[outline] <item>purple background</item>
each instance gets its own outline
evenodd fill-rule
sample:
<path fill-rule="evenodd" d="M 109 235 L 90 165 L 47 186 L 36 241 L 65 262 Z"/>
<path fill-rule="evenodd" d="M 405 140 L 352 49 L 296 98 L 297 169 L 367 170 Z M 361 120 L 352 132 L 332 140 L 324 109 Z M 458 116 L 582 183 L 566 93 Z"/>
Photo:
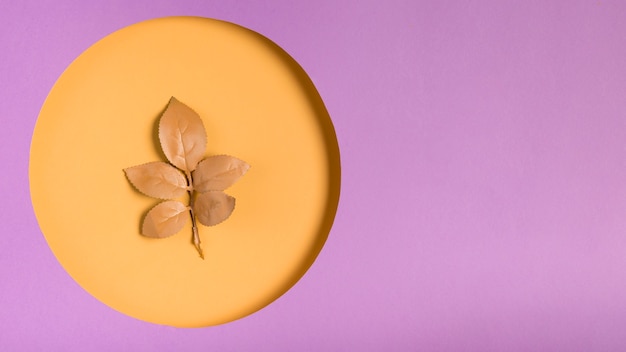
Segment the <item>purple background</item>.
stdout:
<path fill-rule="evenodd" d="M 162 351 L 326 351 L 413 350 L 434 351 L 626 351 L 626 57 L 626 1 L 416 1 L 370 2 L 358 1 L 242 1 L 238 2 L 153 0 L 97 2 L 58 0 L 54 1 L 4 1 L 0 7 L 0 139 L 2 208 L 0 214 L 0 350 Z M 290 53 L 312 77 L 333 118 L 342 154 L 342 194 L 335 225 L 318 260 L 295 287 L 274 303 L 254 315 L 222 326 L 200 329 L 178 329 L 145 323 L 113 311 L 87 294 L 64 272 L 48 248 L 35 220 L 29 196 L 28 173 L 29 145 L 36 118 L 49 90 L 67 65 L 92 43 L 120 28 L 147 19 L 170 15 L 206 16 L 234 22 L 264 34 Z"/>

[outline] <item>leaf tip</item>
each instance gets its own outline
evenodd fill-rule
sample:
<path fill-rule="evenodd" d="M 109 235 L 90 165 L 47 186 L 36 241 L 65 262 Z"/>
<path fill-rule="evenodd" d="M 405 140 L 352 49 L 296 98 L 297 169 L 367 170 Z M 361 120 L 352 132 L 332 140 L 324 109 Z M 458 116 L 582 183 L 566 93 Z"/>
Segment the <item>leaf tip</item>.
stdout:
<path fill-rule="evenodd" d="M 139 191 L 139 190 L 133 181 L 133 175 L 131 171 L 131 170 L 135 168 L 135 166 L 131 167 L 129 167 L 122 169 L 127 180 L 133 187 Z"/>
<path fill-rule="evenodd" d="M 251 166 L 251 165 L 244 161 L 242 161 L 243 165 L 242 164 L 243 172 L 242 176 L 250 170 Z"/>

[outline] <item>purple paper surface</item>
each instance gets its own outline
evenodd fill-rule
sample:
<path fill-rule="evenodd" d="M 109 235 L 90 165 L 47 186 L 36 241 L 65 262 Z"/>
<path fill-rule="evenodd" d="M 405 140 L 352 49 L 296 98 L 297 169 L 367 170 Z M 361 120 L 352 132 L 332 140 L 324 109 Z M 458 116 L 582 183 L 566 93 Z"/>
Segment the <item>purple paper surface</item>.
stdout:
<path fill-rule="evenodd" d="M 594 351 L 626 351 L 626 150 L 626 1 L 244 1 L 234 2 L 181 0 L 83 1 L 5 1 L 0 10 L 0 95 L 2 99 L 0 138 L 1 176 L 0 248 L 0 351 Z M 172 15 L 204 16 L 233 22 L 265 35 L 291 54 L 313 79 L 335 124 L 342 160 L 342 193 L 336 220 L 324 249 L 307 274 L 289 292 L 258 313 L 225 325 L 199 329 L 180 329 L 141 322 L 108 308 L 80 288 L 58 264 L 39 229 L 29 200 L 28 167 L 30 141 L 39 110 L 55 81 L 76 56 L 107 34 L 141 20 Z"/>

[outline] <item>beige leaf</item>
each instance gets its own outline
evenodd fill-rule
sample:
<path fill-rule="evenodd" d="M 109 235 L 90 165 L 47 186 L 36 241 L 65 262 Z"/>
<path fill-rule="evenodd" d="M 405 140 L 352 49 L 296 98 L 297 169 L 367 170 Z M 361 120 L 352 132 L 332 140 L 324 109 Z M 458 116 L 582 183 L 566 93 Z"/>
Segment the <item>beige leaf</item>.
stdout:
<path fill-rule="evenodd" d="M 174 199 L 182 196 L 187 190 L 187 181 L 185 176 L 176 168 L 164 162 L 153 162 L 124 169 L 128 179 L 135 188 L 146 195 L 156 198 L 165 199 Z"/>
<path fill-rule="evenodd" d="M 226 155 L 218 155 L 209 157 L 201 161 L 193 173 L 193 185 L 195 190 L 199 192 L 216 191 L 220 191 L 224 190 L 232 185 L 247 172 L 250 167 L 246 162 L 234 157 Z"/>
<path fill-rule="evenodd" d="M 144 219 L 142 226 L 142 234 L 145 236 L 155 238 L 166 238 L 180 231 L 187 221 L 189 217 L 188 212 L 188 207 L 178 201 L 169 200 L 160 203 L 149 211 Z"/>
<path fill-rule="evenodd" d="M 207 226 L 213 226 L 227 219 L 233 211 L 235 206 L 235 198 L 232 197 L 220 191 L 208 191 L 210 192 L 200 193 L 195 200 L 193 206 L 194 213 L 197 219 L 203 224 Z"/>
<path fill-rule="evenodd" d="M 162 149 L 166 157 L 173 165 L 186 172 L 193 171 L 198 163 L 202 158 L 205 152 L 207 142 L 206 133 L 203 123 L 198 114 L 189 107 L 172 97 L 166 109 L 162 115 L 159 124 L 159 138 Z"/>

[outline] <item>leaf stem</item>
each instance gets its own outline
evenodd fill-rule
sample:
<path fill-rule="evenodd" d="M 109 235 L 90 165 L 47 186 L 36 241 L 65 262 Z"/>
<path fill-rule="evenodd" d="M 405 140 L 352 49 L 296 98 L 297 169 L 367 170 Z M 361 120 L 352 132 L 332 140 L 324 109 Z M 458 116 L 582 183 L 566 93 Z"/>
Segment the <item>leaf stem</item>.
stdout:
<path fill-rule="evenodd" d="M 192 223 L 192 242 L 197 250 L 201 258 L 204 259 L 203 251 L 200 245 L 201 243 L 199 236 L 196 220 L 193 209 L 194 203 L 194 195 L 192 174 L 189 172 L 186 173 L 188 185 L 189 205 L 189 211 Z"/>

